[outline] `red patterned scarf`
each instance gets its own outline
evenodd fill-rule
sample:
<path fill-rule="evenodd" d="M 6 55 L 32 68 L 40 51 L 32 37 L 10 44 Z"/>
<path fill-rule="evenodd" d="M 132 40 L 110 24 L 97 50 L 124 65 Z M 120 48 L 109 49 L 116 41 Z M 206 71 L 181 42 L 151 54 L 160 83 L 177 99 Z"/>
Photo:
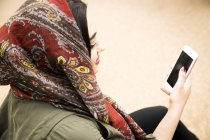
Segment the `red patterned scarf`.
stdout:
<path fill-rule="evenodd" d="M 0 84 L 3 85 L 10 84 L 15 96 L 25 99 L 38 100 L 48 102 L 56 107 L 84 114 L 91 116 L 100 121 L 102 121 L 111 125 L 117 129 L 124 135 L 126 139 L 145 139 L 145 133 L 134 121 L 131 117 L 127 114 L 110 98 L 103 95 L 99 87 L 91 65 L 90 57 L 81 34 L 66 0 L 27 0 L 20 8 L 14 16 L 10 18 L 6 24 L 0 29 Z"/>

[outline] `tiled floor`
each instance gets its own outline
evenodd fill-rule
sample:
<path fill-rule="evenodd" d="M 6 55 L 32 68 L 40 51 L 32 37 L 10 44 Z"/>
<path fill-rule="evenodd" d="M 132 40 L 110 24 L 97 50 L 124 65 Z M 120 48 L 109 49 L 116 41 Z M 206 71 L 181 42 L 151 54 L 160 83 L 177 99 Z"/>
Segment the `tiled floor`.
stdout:
<path fill-rule="evenodd" d="M 160 91 L 159 86 L 165 80 L 165 76 L 170 66 L 174 63 L 180 52 L 181 47 L 187 44 L 192 46 L 199 54 L 199 59 L 193 71 L 192 94 L 186 106 L 182 119 L 188 128 L 197 134 L 201 140 L 207 140 L 210 136 L 210 86 L 210 17 L 210 0 L 131 0 L 89 0 L 88 5 L 88 15 L 91 32 L 97 31 L 100 42 L 106 49 L 102 56 L 100 70 L 98 74 L 98 80 L 103 92 L 113 97 L 129 112 L 145 107 L 157 105 L 163 105 L 167 106 L 169 97 Z M 9 17 L 23 0 L 14 3 L 13 0 L 1 0 L 0 7 L 0 25 Z M 1 103 L 9 87 L 0 87 L 0 103 Z"/>

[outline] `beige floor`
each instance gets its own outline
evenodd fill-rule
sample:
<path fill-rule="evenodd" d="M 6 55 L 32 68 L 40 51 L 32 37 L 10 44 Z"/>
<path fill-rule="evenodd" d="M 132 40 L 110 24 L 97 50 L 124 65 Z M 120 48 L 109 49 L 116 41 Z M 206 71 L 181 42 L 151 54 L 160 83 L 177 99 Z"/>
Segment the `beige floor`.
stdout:
<path fill-rule="evenodd" d="M 167 106 L 168 102 L 168 97 L 160 91 L 159 86 L 164 80 L 169 67 L 173 64 L 180 52 L 181 47 L 187 44 L 192 46 L 199 54 L 199 59 L 193 71 L 193 85 L 192 94 L 188 102 L 182 118 L 187 127 L 198 135 L 201 140 L 208 140 L 210 136 L 210 86 L 210 12 L 210 0 L 131 0 L 89 0 L 88 5 L 88 15 L 91 31 L 92 32 L 97 30 L 100 42 L 106 49 L 102 56 L 100 71 L 98 74 L 98 80 L 104 93 L 108 94 L 114 98 L 129 112 L 133 111 L 140 108 L 157 105 L 163 105 Z M 0 0 L 0 25 L 6 20 L 24 0 Z M 0 87 L 0 103 L 1 103 L 9 87 Z"/>

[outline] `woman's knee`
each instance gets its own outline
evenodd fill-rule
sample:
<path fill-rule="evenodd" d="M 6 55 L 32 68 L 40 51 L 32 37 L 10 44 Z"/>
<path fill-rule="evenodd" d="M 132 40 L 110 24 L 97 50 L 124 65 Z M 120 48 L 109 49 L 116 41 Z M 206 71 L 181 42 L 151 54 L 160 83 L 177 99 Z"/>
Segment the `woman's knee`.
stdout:
<path fill-rule="evenodd" d="M 164 106 L 155 106 L 154 108 L 158 110 L 163 113 L 166 113 L 168 110 L 168 108 Z"/>
<path fill-rule="evenodd" d="M 162 106 L 155 106 L 153 107 L 149 107 L 141 109 L 130 114 L 133 118 L 142 128 L 146 133 L 153 133 L 153 132 L 159 123 L 165 115 L 166 114 L 168 109 L 166 107 Z"/>
<path fill-rule="evenodd" d="M 149 107 L 141 109 L 132 113 L 131 112 L 131 116 L 133 116 L 135 118 L 139 116 L 146 117 L 155 115 L 154 116 L 154 117 L 157 116 L 163 116 L 167 113 L 168 109 L 164 106 L 156 106 L 152 107 Z"/>

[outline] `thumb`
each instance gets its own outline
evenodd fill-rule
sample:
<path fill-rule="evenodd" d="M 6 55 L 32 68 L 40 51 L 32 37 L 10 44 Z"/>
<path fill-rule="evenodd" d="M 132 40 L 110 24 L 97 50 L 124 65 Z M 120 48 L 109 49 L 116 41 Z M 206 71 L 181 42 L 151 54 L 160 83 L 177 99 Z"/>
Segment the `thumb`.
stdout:
<path fill-rule="evenodd" d="M 177 87 L 183 87 L 186 79 L 186 71 L 184 67 L 183 67 L 179 70 L 179 74 L 177 82 L 175 86 L 175 87 L 179 86 Z"/>

